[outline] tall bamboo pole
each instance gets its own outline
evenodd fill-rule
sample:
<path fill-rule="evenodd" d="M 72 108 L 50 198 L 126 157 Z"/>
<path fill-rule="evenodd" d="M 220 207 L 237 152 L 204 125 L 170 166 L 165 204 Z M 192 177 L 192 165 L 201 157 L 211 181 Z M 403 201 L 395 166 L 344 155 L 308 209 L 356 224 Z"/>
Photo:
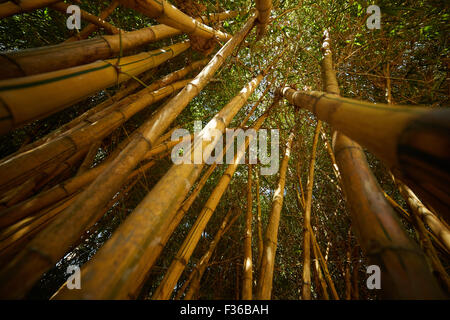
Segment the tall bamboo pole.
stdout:
<path fill-rule="evenodd" d="M 329 300 L 329 297 L 327 289 L 327 285 L 325 280 L 323 277 L 323 275 L 320 264 L 320 260 L 317 247 L 315 246 L 313 241 L 313 244 L 312 249 L 313 247 L 314 262 L 316 273 L 319 280 L 322 291 L 323 297 L 325 300 Z M 312 228 L 311 230 L 311 239 L 312 241 L 313 233 Z"/>
<path fill-rule="evenodd" d="M 231 215 L 232 211 L 230 210 L 226 216 L 219 229 L 215 235 L 213 240 L 210 244 L 206 253 L 202 257 L 199 262 L 191 273 L 193 276 L 189 289 L 186 294 L 184 298 L 185 300 L 189 300 L 193 299 L 198 290 L 200 286 L 200 282 L 211 258 L 214 251 L 223 235 L 227 232 L 240 215 L 240 210 L 238 213 L 234 213 L 234 216 Z"/>
<path fill-rule="evenodd" d="M 257 290 L 255 298 L 259 300 L 267 300 L 271 298 L 273 274 L 277 244 L 278 229 L 281 213 L 283 203 L 286 174 L 289 160 L 292 143 L 294 139 L 294 133 L 292 132 L 289 136 L 286 146 L 285 152 L 280 167 L 279 179 L 277 188 L 274 193 L 272 201 L 272 211 L 267 224 L 264 242 L 264 247 L 262 261 L 257 286 Z"/>
<path fill-rule="evenodd" d="M 98 91 L 129 79 L 151 68 L 155 67 L 187 50 L 190 46 L 190 41 L 184 41 L 161 49 L 121 58 L 119 64 L 117 59 L 99 61 L 76 67 L 46 73 L 38 75 L 0 81 L 0 113 L 3 115 L 0 122 L 0 135 L 31 121 L 45 117 L 73 104 Z M 49 95 L 53 98 L 48 99 Z"/>
<path fill-rule="evenodd" d="M 408 205 L 414 213 L 416 215 L 422 219 L 430 229 L 440 242 L 444 245 L 446 250 L 450 252 L 450 232 L 448 228 L 429 210 L 428 210 L 412 191 L 412 190 L 402 183 L 396 179 L 395 181 L 399 189 L 401 194 L 406 201 Z"/>
<path fill-rule="evenodd" d="M 242 292 L 241 296 L 243 300 L 252 300 L 252 292 L 253 274 L 252 251 L 252 212 L 253 208 L 252 204 L 253 200 L 252 193 L 252 167 L 249 163 L 248 168 L 247 198 L 246 224 L 245 225 L 244 248 L 243 274 L 242 281 Z"/>
<path fill-rule="evenodd" d="M 304 92 L 285 87 L 281 92 L 292 104 L 310 110 L 320 119 L 327 122 L 338 130 L 360 143 L 377 156 L 400 178 L 406 182 L 418 195 L 431 204 L 438 213 L 448 217 L 450 213 L 450 177 L 447 166 L 450 161 L 450 110 L 443 109 L 365 103 L 357 100 L 342 98 L 337 95 L 320 92 Z"/>
<path fill-rule="evenodd" d="M 265 32 L 267 28 L 268 22 L 269 24 L 270 15 L 272 7 L 272 0 L 256 0 L 256 7 L 258 11 L 259 15 L 258 16 L 258 21 L 259 23 L 257 27 L 257 39 L 261 39 Z"/>
<path fill-rule="evenodd" d="M 311 237 L 310 233 L 312 196 L 314 180 L 314 170 L 317 146 L 320 131 L 322 124 L 320 120 L 318 120 L 315 130 L 312 147 L 311 156 L 309 167 L 307 184 L 306 191 L 305 211 L 304 218 L 304 236 L 303 259 L 303 276 L 302 299 L 305 300 L 311 300 L 311 265 L 310 260 Z"/>
<path fill-rule="evenodd" d="M 231 36 L 221 31 L 215 30 L 185 14 L 165 0 L 120 0 L 122 4 L 135 10 L 141 12 L 149 17 L 154 18 L 161 23 L 180 30 L 186 33 L 208 39 L 215 37 L 223 41 L 230 40 Z"/>
<path fill-rule="evenodd" d="M 327 262 L 322 253 L 320 249 L 320 247 L 315 236 L 315 234 L 312 229 L 309 225 L 310 230 L 311 238 L 313 244 L 316 248 L 322 268 L 323 272 L 324 270 L 325 277 L 329 285 L 332 295 L 335 300 L 339 300 L 339 296 L 338 295 L 333 281 L 327 265 Z"/>
<path fill-rule="evenodd" d="M 421 298 L 443 298 L 443 294 L 429 270 L 423 254 L 419 249 L 407 236 L 395 217 L 395 213 L 384 197 L 382 192 L 369 168 L 362 148 L 343 134 L 335 133 L 333 138 L 334 142 L 334 152 L 341 176 L 344 189 L 351 215 L 354 232 L 357 237 L 362 248 L 373 264 L 380 266 L 382 272 L 382 292 L 385 297 L 394 299 Z M 328 33 L 326 33 L 323 49 L 324 53 L 324 58 L 322 62 L 322 73 L 325 87 L 328 92 L 334 92 L 333 99 L 338 99 L 339 90 L 333 66 Z M 328 120 L 332 126 L 337 125 L 336 129 L 347 130 L 336 119 L 324 118 L 322 112 L 323 105 L 320 98 L 315 100 L 314 110 L 319 119 Z M 367 119 L 362 122 L 352 113 L 352 123 L 358 123 L 359 131 L 364 131 L 368 122 L 375 123 L 374 118 L 366 114 Z M 393 130 L 389 119 L 396 117 L 390 111 L 390 117 L 384 119 L 382 132 Z M 296 101 L 298 106 L 299 100 L 292 97 L 292 91 L 288 94 L 287 90 L 282 90 L 291 102 Z M 390 138 L 378 140 L 386 147 L 391 142 Z M 335 108 L 333 112 L 335 116 L 339 114 L 339 108 Z M 301 105 L 308 108 L 313 106 L 306 103 Z M 372 112 L 378 109 L 378 105 L 373 109 L 367 108 Z M 357 138 L 359 133 L 351 136 Z M 345 123 L 350 126 L 350 122 Z"/>
<path fill-rule="evenodd" d="M 256 192 L 257 214 L 257 220 L 258 248 L 258 257 L 257 268 L 258 272 L 259 272 L 262 259 L 264 244 L 263 243 L 263 230 L 262 223 L 261 208 L 260 197 L 259 174 L 257 170 L 256 171 Z"/>

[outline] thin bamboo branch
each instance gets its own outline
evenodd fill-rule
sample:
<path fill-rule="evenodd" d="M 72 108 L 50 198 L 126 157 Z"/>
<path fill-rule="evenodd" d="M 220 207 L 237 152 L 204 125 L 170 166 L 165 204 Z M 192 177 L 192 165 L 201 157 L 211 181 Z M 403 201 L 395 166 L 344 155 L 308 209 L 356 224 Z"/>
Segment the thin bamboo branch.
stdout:
<path fill-rule="evenodd" d="M 215 37 L 223 41 L 227 41 L 231 39 L 231 36 L 223 32 L 214 29 L 185 14 L 169 3 L 165 0 L 143 0 L 139 1 L 135 0 L 120 0 L 120 3 L 135 10 L 141 12 L 149 17 L 154 18 L 161 23 L 182 31 L 186 33 L 208 39 Z"/>
<path fill-rule="evenodd" d="M 312 196 L 314 180 L 314 169 L 316 157 L 317 143 L 318 143 L 319 135 L 322 124 L 320 120 L 318 120 L 315 130 L 312 147 L 310 163 L 309 165 L 308 178 L 306 192 L 305 212 L 304 217 L 304 235 L 303 258 L 303 276 L 302 299 L 305 300 L 311 300 L 311 278 L 310 255 L 310 251 L 311 245 L 310 243 L 312 235 L 310 235 L 311 225 L 311 216 Z"/>
<path fill-rule="evenodd" d="M 266 229 L 264 244 L 264 248 L 261 266 L 259 274 L 255 299 L 262 300 L 266 300 L 271 299 L 273 275 L 275 261 L 275 257 L 277 245 L 278 231 L 279 223 L 283 204 L 285 181 L 292 143 L 294 139 L 294 133 L 292 132 L 289 136 L 286 146 L 285 152 L 280 167 L 279 179 L 277 188 L 274 193 L 272 201 L 272 209 Z"/>
<path fill-rule="evenodd" d="M 252 292 L 253 274 L 252 251 L 252 212 L 253 208 L 252 185 L 252 167 L 249 163 L 248 168 L 247 199 L 247 203 L 246 222 L 245 226 L 244 247 L 243 273 L 242 282 L 242 300 L 252 300 Z"/>

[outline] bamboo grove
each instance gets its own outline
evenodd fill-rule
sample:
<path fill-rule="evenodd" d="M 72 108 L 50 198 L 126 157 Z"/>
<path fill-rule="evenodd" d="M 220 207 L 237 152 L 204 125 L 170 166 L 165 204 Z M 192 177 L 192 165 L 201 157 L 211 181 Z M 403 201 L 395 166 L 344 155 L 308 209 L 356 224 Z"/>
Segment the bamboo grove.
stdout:
<path fill-rule="evenodd" d="M 382 29 L 368 29 L 368 1 L 200 1 L 130 0 L 95 1 L 21 0 L 0 2 L 0 244 L 0 298 L 5 299 L 240 299 L 244 300 L 295 299 L 309 300 L 408 299 L 448 299 L 450 292 L 450 166 L 449 54 L 446 33 L 450 12 L 444 2 L 410 1 L 381 1 Z M 268 164 L 259 158 L 251 162 L 251 149 L 264 144 L 278 165 L 275 174 L 264 174 Z M 66 24 L 68 7 L 80 6 L 81 30 L 69 30 Z M 69 265 L 80 266 L 81 290 L 70 290 L 66 270 Z M 369 265 L 381 269 L 381 289 L 368 287 Z M 263 129 L 270 133 L 263 144 L 255 134 L 246 134 L 240 144 L 237 132 L 259 132 Z M 193 160 L 201 149 L 200 162 L 173 163 L 174 154 Z M 178 129 L 184 129 L 185 134 L 172 138 Z M 231 161 L 220 162 L 233 150 Z M 185 140 L 194 143 L 177 150 Z"/>

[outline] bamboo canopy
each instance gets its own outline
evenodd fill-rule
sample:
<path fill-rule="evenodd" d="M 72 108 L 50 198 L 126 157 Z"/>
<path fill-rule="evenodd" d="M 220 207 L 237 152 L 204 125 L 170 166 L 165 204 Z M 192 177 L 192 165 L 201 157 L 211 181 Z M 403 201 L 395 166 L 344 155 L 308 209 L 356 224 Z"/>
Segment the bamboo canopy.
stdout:
<path fill-rule="evenodd" d="M 0 81 L 0 98 L 2 102 L 0 109 L 2 116 L 0 134 L 5 133 L 14 128 L 29 122 L 52 114 L 100 90 L 122 82 L 151 68 L 155 67 L 187 50 L 190 46 L 189 40 L 156 50 L 122 58 L 119 64 L 117 59 L 113 59 L 91 63 L 85 65 L 42 74 L 14 79 Z M 45 99 L 52 92 L 56 92 L 52 99 Z M 85 82 L 89 82 L 91 86 L 84 86 Z"/>
<path fill-rule="evenodd" d="M 182 31 L 186 33 L 208 39 L 215 37 L 222 41 L 227 41 L 231 39 L 231 36 L 223 32 L 214 29 L 188 16 L 169 3 L 165 0 L 156 1 L 154 0 L 145 0 L 141 1 L 133 0 L 120 0 L 121 4 L 143 13 L 148 16 L 155 19 L 161 23 Z"/>

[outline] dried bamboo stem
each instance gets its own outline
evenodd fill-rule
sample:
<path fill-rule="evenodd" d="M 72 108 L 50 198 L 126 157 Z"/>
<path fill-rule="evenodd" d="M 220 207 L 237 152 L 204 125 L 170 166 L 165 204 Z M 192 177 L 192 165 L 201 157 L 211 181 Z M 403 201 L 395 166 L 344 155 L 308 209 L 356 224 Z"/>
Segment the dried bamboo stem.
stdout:
<path fill-rule="evenodd" d="M 272 284 L 276 250 L 277 244 L 278 229 L 281 213 L 283 203 L 286 174 L 289 160 L 292 143 L 294 139 L 294 135 L 292 132 L 289 136 L 286 146 L 285 152 L 280 167 L 279 181 L 272 200 L 272 209 L 266 229 L 264 244 L 264 248 L 261 266 L 257 286 L 257 290 L 255 295 L 255 299 L 262 300 L 266 300 L 271 298 Z"/>

